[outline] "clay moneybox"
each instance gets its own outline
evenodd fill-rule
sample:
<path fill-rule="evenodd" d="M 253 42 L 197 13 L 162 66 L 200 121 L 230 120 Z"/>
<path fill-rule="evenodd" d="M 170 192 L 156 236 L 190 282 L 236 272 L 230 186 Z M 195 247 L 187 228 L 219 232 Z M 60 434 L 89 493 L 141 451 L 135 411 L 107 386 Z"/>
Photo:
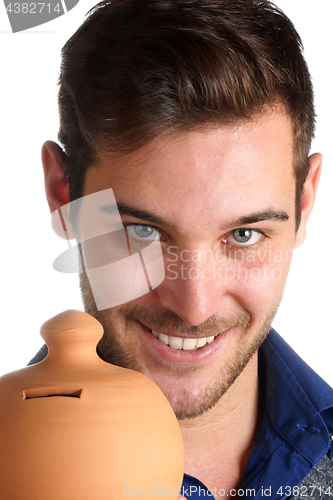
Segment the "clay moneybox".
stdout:
<path fill-rule="evenodd" d="M 38 364 L 8 374 L 0 378 L 0 500 L 119 500 L 136 496 L 157 496 L 177 499 L 182 484 L 184 461 L 182 440 L 179 426 L 171 407 L 157 385 L 141 373 L 111 365 L 101 360 L 96 352 L 96 345 L 104 333 L 100 323 L 88 314 L 77 311 L 68 311 L 54 317 L 42 326 L 41 333 L 49 348 L 49 355 Z"/>

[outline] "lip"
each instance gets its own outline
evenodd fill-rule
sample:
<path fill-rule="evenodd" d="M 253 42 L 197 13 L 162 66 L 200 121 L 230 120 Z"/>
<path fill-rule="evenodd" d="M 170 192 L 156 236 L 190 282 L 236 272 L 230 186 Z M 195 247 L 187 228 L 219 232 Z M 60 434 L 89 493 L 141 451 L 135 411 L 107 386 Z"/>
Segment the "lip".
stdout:
<path fill-rule="evenodd" d="M 136 323 L 139 325 L 145 345 L 145 349 L 146 349 L 153 354 L 155 358 L 157 356 L 165 361 L 172 363 L 191 365 L 196 365 L 204 363 L 215 356 L 232 333 L 232 328 L 221 333 L 218 336 L 214 341 L 197 350 L 179 350 L 173 349 L 164 344 L 153 335 L 148 328 L 141 323 Z M 168 334 L 165 335 L 180 336 L 172 333 Z M 185 337 L 189 339 L 194 337 Z"/>

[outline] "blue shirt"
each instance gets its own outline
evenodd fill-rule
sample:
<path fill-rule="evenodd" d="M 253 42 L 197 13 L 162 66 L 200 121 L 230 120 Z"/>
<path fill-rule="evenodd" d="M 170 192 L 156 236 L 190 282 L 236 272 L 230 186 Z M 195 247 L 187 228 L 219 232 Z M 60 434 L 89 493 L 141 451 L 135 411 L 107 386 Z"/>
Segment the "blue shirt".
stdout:
<path fill-rule="evenodd" d="M 259 377 L 265 400 L 265 412 L 262 424 L 253 449 L 249 459 L 241 487 L 244 493 L 239 495 L 246 498 L 266 498 L 282 500 L 291 495 L 293 491 L 322 459 L 326 454 L 333 461 L 333 390 L 307 365 L 275 331 L 271 330 L 267 338 L 259 349 Z M 185 473 L 181 493 L 185 498 L 193 500 L 214 499 L 214 490 L 210 491 L 203 483 Z M 331 492 L 333 497 L 333 477 Z"/>

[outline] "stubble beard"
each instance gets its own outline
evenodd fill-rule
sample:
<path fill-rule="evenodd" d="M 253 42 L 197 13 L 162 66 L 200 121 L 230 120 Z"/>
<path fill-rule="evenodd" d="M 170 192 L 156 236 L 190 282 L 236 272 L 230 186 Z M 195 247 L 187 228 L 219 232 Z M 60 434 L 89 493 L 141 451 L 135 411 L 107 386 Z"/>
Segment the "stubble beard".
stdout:
<path fill-rule="evenodd" d="M 119 329 L 126 331 L 130 322 L 139 321 L 146 325 L 153 325 L 154 329 L 177 332 L 185 332 L 200 336 L 205 331 L 205 336 L 214 335 L 233 327 L 241 331 L 238 347 L 229 360 L 221 369 L 217 377 L 208 387 L 204 387 L 200 394 L 193 394 L 189 386 L 192 384 L 185 384 L 176 399 L 168 397 L 178 420 L 192 419 L 204 413 L 213 408 L 232 385 L 258 350 L 270 330 L 272 321 L 276 314 L 280 300 L 276 301 L 267 316 L 263 318 L 256 329 L 256 333 L 251 335 L 253 339 L 245 348 L 240 341 L 245 338 L 248 330 L 252 325 L 252 318 L 249 312 L 243 311 L 226 319 L 219 319 L 212 317 L 200 325 L 191 328 L 173 312 L 157 309 L 150 311 L 137 304 L 128 304 L 100 311 L 97 310 L 87 275 L 84 271 L 80 276 L 80 288 L 85 311 L 93 316 L 103 325 L 104 334 L 97 348 L 98 355 L 105 361 L 112 364 L 137 371 L 149 376 L 145 369 L 137 360 L 133 351 L 119 341 Z M 189 377 L 191 369 L 196 368 L 172 367 L 168 366 L 170 374 L 180 377 Z M 119 316 L 124 319 L 123 325 L 119 326 Z M 163 359 L 158 361 L 163 365 Z"/>

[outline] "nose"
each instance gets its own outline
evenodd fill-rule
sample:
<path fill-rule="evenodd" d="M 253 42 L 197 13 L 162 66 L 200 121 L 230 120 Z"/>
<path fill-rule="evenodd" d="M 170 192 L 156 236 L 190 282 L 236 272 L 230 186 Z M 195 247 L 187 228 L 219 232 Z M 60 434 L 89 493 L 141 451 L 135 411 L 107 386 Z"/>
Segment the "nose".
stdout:
<path fill-rule="evenodd" d="M 155 289 L 162 306 L 174 312 L 188 324 L 194 326 L 201 324 L 221 309 L 223 300 L 225 296 L 227 289 L 223 282 L 223 273 L 221 273 L 221 265 L 213 259 L 203 258 L 203 252 L 196 251 L 196 260 L 190 258 L 183 253 L 179 252 L 176 259 L 171 261 L 165 260 L 165 267 L 166 275 L 164 280 L 160 286 Z"/>

